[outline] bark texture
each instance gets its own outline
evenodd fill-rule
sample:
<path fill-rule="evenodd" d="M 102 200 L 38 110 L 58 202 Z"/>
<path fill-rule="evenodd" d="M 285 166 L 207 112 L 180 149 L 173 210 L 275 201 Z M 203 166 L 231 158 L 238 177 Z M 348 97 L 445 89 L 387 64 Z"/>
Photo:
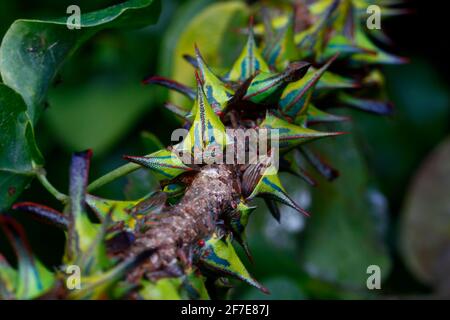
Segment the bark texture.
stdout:
<path fill-rule="evenodd" d="M 201 168 L 192 181 L 181 201 L 175 206 L 166 208 L 161 214 L 152 214 L 147 221 L 149 228 L 144 232 L 136 235 L 136 239 L 129 253 L 135 255 L 149 248 L 153 248 L 157 251 L 144 263 L 130 275 L 130 280 L 136 280 L 145 274 L 149 278 L 153 279 L 163 276 L 178 275 L 179 269 L 177 261 L 187 264 L 191 263 L 192 248 L 201 244 L 202 239 L 212 234 L 215 230 L 222 213 L 235 209 L 239 201 L 240 195 L 240 181 L 236 166 L 224 165 L 208 165 Z"/>

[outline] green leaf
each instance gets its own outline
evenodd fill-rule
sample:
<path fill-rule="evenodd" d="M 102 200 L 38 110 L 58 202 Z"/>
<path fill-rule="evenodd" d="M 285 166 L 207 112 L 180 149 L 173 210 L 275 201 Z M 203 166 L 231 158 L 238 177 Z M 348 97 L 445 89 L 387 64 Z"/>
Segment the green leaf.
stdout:
<path fill-rule="evenodd" d="M 256 103 L 261 103 L 267 100 L 276 93 L 282 93 L 278 92 L 285 87 L 288 83 L 296 81 L 304 75 L 311 64 L 304 62 L 296 62 L 298 63 L 293 63 L 288 66 L 285 71 L 275 74 L 268 72 L 261 72 L 254 77 L 249 86 L 243 99 L 246 99 Z"/>
<path fill-rule="evenodd" d="M 0 210 L 7 209 L 17 198 L 30 181 L 35 167 L 41 165 L 43 161 L 42 157 L 36 145 L 33 127 L 26 111 L 26 106 L 21 96 L 13 90 L 5 85 L 0 84 L 0 131 L 2 135 L 0 142 Z"/>
<path fill-rule="evenodd" d="M 267 161 L 261 161 L 254 165 L 250 165 L 248 169 L 244 173 L 242 187 L 244 196 L 247 196 L 247 200 L 250 200 L 256 197 L 261 197 L 280 202 L 290 207 L 307 216 L 310 214 L 296 204 L 287 193 L 281 182 L 276 169 L 271 163 L 267 164 Z"/>
<path fill-rule="evenodd" d="M 67 17 L 51 20 L 18 20 L 13 23 L 5 35 L 0 50 L 0 65 L 1 75 L 4 83 L 12 88 L 22 95 L 27 106 L 27 113 L 33 124 L 35 124 L 42 110 L 44 100 L 51 82 L 67 57 L 73 54 L 80 45 L 98 32 L 106 28 L 123 27 L 142 27 L 156 22 L 160 9 L 160 1 L 148 0 L 131 0 L 120 4 L 97 11 L 81 15 L 81 29 L 70 30 L 67 26 Z"/>

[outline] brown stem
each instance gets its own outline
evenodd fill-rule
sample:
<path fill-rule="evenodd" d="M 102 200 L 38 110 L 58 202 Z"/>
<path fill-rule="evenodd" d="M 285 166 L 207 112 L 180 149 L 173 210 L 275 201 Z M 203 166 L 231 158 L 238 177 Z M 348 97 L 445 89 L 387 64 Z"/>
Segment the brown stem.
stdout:
<path fill-rule="evenodd" d="M 152 214 L 147 221 L 149 228 L 144 232 L 136 235 L 136 239 L 130 252 L 136 254 L 150 248 L 157 248 L 156 252 L 147 262 L 143 264 L 130 275 L 130 280 L 138 280 L 144 273 L 150 278 L 157 274 L 174 272 L 173 267 L 178 257 L 182 262 L 184 257 L 189 257 L 192 252 L 192 248 L 197 245 L 198 241 L 214 233 L 217 221 L 222 213 L 237 207 L 240 195 L 240 185 L 235 166 L 223 165 L 207 165 L 195 176 L 181 201 L 176 205 L 159 214 Z M 188 262 L 189 258 L 184 260 Z"/>

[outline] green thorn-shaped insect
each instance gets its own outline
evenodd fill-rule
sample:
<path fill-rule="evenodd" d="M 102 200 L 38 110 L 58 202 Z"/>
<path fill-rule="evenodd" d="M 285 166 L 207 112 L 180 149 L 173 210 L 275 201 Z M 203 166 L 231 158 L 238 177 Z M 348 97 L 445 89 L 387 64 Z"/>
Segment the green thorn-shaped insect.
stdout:
<path fill-rule="evenodd" d="M 265 159 L 261 159 L 257 164 L 253 164 L 248 167 L 244 173 L 243 177 L 242 188 L 247 201 L 248 201 L 256 197 L 268 198 L 282 203 L 291 207 L 301 213 L 309 217 L 309 213 L 297 205 L 288 195 L 281 182 L 273 163 L 273 159 L 269 157 L 265 157 Z"/>
<path fill-rule="evenodd" d="M 373 52 L 368 49 L 360 47 L 354 44 L 354 42 L 347 37 L 343 35 L 334 35 L 329 40 L 325 49 L 319 60 L 320 61 L 324 61 L 330 58 L 336 54 L 340 52 L 340 58 L 343 59 L 347 58 L 351 58 L 352 55 L 362 53 L 370 54 Z"/>
<path fill-rule="evenodd" d="M 294 35 L 294 41 L 297 46 L 301 52 L 301 58 L 309 57 L 311 56 L 316 58 L 316 60 L 321 56 L 326 46 L 327 42 L 327 32 L 334 20 L 333 16 L 339 4 L 339 0 L 333 0 L 332 2 L 328 1 L 327 5 L 323 6 L 323 11 L 316 15 L 316 22 L 311 26 L 305 30 L 304 30 Z"/>
<path fill-rule="evenodd" d="M 407 59 L 393 55 L 377 47 L 361 29 L 362 28 L 357 26 L 355 32 L 355 43 L 367 51 L 364 53 L 357 53 L 352 56 L 352 60 L 359 63 L 380 64 L 402 64 L 408 61 Z"/>
<path fill-rule="evenodd" d="M 173 152 L 166 149 L 162 149 L 151 154 L 147 156 L 124 156 L 125 159 L 138 164 L 144 167 L 151 169 L 155 174 L 158 180 L 162 181 L 167 180 L 171 180 L 183 173 L 189 171 L 194 170 L 190 167 L 185 165 L 179 157 Z"/>
<path fill-rule="evenodd" d="M 193 109 L 195 116 L 194 120 L 187 135 L 182 142 L 175 146 L 174 149 L 183 154 L 183 158 L 187 154 L 193 156 L 195 161 L 200 155 L 202 161 L 211 158 L 220 157 L 225 146 L 229 142 L 224 125 L 214 111 L 208 101 L 203 90 L 201 81 L 199 77 L 197 73 L 197 97 L 195 105 Z"/>
<path fill-rule="evenodd" d="M 227 81 L 243 82 L 253 76 L 258 72 L 269 72 L 269 68 L 267 64 L 260 53 L 255 41 L 254 36 L 253 30 L 253 26 L 250 24 L 248 37 L 247 42 L 243 50 L 231 69 L 226 78 Z"/>
<path fill-rule="evenodd" d="M 276 74 L 267 72 L 262 72 L 256 75 L 252 80 L 243 99 L 249 100 L 255 103 L 274 102 L 272 98 L 274 97 L 276 101 L 281 93 L 281 91 L 288 83 L 296 81 L 304 76 L 310 65 L 308 62 L 296 62 L 290 64 L 285 71 Z"/>
<path fill-rule="evenodd" d="M 346 121 L 350 119 L 348 117 L 331 114 L 320 109 L 319 109 L 312 104 L 310 103 L 308 107 L 307 106 L 307 111 L 305 117 L 306 122 L 304 123 L 307 125 L 312 123 L 333 122 L 337 122 Z M 301 125 L 301 122 L 296 121 L 297 124 Z"/>
<path fill-rule="evenodd" d="M 327 71 L 321 77 L 317 83 L 315 88 L 317 92 L 318 91 L 338 89 L 356 88 L 360 86 L 355 80 Z M 316 71 L 316 69 L 311 66 L 310 71 Z"/>
<path fill-rule="evenodd" d="M 245 229 L 248 223 L 249 217 L 252 212 L 256 209 L 256 207 L 247 205 L 243 200 L 237 206 L 235 214 L 232 214 L 230 218 L 230 227 L 233 233 L 234 237 L 243 248 L 246 254 L 250 261 L 254 261 L 253 260 L 251 253 L 246 240 Z"/>
<path fill-rule="evenodd" d="M 271 130 L 271 134 L 275 133 L 278 139 L 278 147 L 282 150 L 286 150 L 311 140 L 325 137 L 329 136 L 333 136 L 341 134 L 340 132 L 323 132 L 295 125 L 277 117 L 270 113 L 268 113 L 263 121 L 259 127 L 269 129 Z M 272 130 L 277 130 L 277 133 Z M 272 139 L 274 136 L 271 135 Z"/>
<path fill-rule="evenodd" d="M 88 194 L 86 197 L 86 203 L 96 214 L 100 221 L 103 221 L 110 214 L 112 222 L 124 222 L 127 229 L 132 230 L 136 227 L 136 220 L 149 213 L 159 213 L 164 205 L 167 198 L 166 193 L 158 191 L 157 192 L 153 192 L 146 196 L 137 200 L 127 201 L 111 200 L 102 198 Z"/>
<path fill-rule="evenodd" d="M 288 20 L 286 24 L 274 33 L 272 30 L 265 30 L 266 39 L 263 51 L 263 55 L 270 66 L 275 68 L 281 70 L 287 67 L 289 61 L 295 61 L 298 57 L 298 51 L 295 45 L 294 38 L 294 16 L 292 15 Z M 265 28 L 271 28 L 271 22 L 267 21 L 265 24 Z M 270 38 L 269 35 L 273 35 Z"/>
<path fill-rule="evenodd" d="M 3 230 L 12 245 L 17 258 L 17 271 L 11 267 L 1 255 L 0 258 L 0 296 L 9 297 L 17 299 L 33 299 L 43 294 L 52 287 L 55 281 L 54 275 L 48 270 L 44 266 L 31 252 L 22 227 L 11 218 L 4 217 L 0 217 L 0 223 Z"/>
<path fill-rule="evenodd" d="M 236 253 L 231 242 L 231 238 L 229 235 L 224 238 L 220 238 L 214 233 L 204 244 L 199 250 L 198 254 L 198 258 L 202 265 L 217 272 L 232 276 L 260 289 L 263 293 L 268 293 L 268 290 L 255 280 L 249 273 Z"/>
<path fill-rule="evenodd" d="M 304 77 L 297 81 L 287 85 L 279 101 L 279 107 L 284 115 L 294 119 L 299 115 L 305 112 L 314 92 L 315 86 L 328 67 L 337 58 L 337 54 L 319 69 L 315 71 L 308 71 Z"/>
<path fill-rule="evenodd" d="M 203 90 L 206 96 L 208 101 L 214 110 L 217 114 L 222 112 L 225 108 L 228 102 L 234 94 L 233 90 L 225 86 L 225 85 L 211 70 L 206 64 L 197 46 L 195 48 L 197 64 L 198 66 L 199 74 L 201 78 L 203 86 Z"/>

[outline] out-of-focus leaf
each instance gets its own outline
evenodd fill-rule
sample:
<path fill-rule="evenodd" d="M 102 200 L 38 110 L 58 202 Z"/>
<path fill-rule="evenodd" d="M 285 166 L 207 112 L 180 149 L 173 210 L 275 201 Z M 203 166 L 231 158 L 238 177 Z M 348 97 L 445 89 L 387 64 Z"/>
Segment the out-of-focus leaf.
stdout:
<path fill-rule="evenodd" d="M 403 255 L 410 270 L 422 281 L 432 286 L 442 294 L 450 295 L 450 281 L 447 273 L 450 268 L 450 161 L 450 139 L 448 138 L 427 157 L 416 174 L 409 189 L 402 217 L 401 232 L 401 239 Z"/>
<path fill-rule="evenodd" d="M 41 165 L 43 160 L 35 144 L 33 127 L 36 123 L 44 107 L 48 88 L 65 60 L 83 43 L 96 33 L 106 28 L 121 27 L 141 27 L 156 22 L 160 9 L 160 0 L 131 0 L 121 4 L 97 11 L 81 15 L 81 29 L 70 30 L 67 26 L 67 17 L 50 20 L 16 20 L 10 27 L 3 38 L 0 50 L 0 73 L 4 84 L 15 90 L 23 98 L 12 98 L 13 93 L 7 92 L 6 86 L 1 85 L 0 100 L 12 100 L 13 106 L 5 107 L 1 106 L 1 110 L 8 113 L 0 114 L 1 131 L 6 133 L 4 141 L 15 144 L 17 153 L 22 157 L 21 161 L 12 161 L 0 154 L 1 159 L 7 159 L 12 164 L 17 163 L 16 168 L 5 168 L 10 170 L 3 170 L 3 163 L 0 164 L 0 209 L 8 208 L 13 201 L 17 198 L 30 181 L 30 177 L 16 175 L 30 170 L 32 165 L 31 159 L 36 164 Z M 2 148 L 0 152 L 10 152 L 12 147 Z M 16 123 L 15 130 L 11 125 L 11 120 Z M 69 119 L 65 124 L 72 123 Z M 6 130 L 3 126 L 11 127 Z"/>
<path fill-rule="evenodd" d="M 34 167 L 42 164 L 43 160 L 41 155 L 36 145 L 34 137 L 34 130 L 27 112 L 27 108 L 21 96 L 13 90 L 5 85 L 0 84 L 0 130 L 1 134 L 0 145 L 0 210 L 7 209 L 15 200 L 30 181 L 33 174 Z"/>
<path fill-rule="evenodd" d="M 68 151 L 92 149 L 95 156 L 101 155 L 109 150 L 119 139 L 123 138 L 136 122 L 148 108 L 148 102 L 153 98 L 153 91 L 144 90 L 137 80 L 136 83 L 123 83 L 113 86 L 101 83 L 90 83 L 84 86 L 73 89 L 61 87 L 52 91 L 49 98 L 51 107 L 45 113 L 44 120 L 56 140 Z"/>
<path fill-rule="evenodd" d="M 307 223 L 300 251 L 302 264 L 307 272 L 312 276 L 340 285 L 356 288 L 366 288 L 367 270 L 368 265 L 378 265 L 381 269 L 382 280 L 389 275 L 391 262 L 375 224 L 375 220 L 371 214 L 370 203 L 367 196 L 368 186 L 368 173 L 364 161 L 355 144 L 351 135 L 346 135 L 332 141 L 323 140 L 319 148 L 324 154 L 333 155 L 333 164 L 343 173 L 339 178 L 331 183 L 320 183 L 320 187 L 313 190 L 312 206 L 310 210 L 314 213 L 306 221 Z M 349 123 L 343 123 L 338 126 L 349 131 L 352 130 Z"/>

